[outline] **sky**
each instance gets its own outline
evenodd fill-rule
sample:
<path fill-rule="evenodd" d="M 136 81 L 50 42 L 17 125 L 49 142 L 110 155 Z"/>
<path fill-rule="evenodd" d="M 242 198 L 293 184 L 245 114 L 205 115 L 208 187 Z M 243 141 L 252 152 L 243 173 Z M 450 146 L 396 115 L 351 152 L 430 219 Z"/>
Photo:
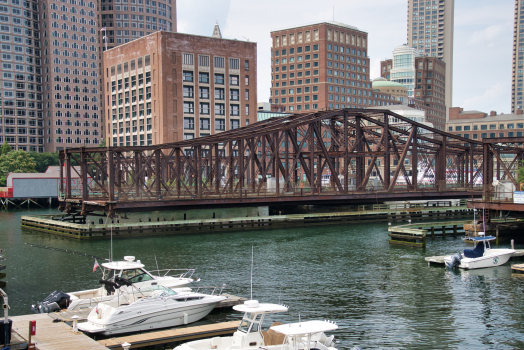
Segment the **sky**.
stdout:
<path fill-rule="evenodd" d="M 257 43 L 258 95 L 257 102 L 267 102 L 269 98 L 270 84 L 270 57 L 271 41 L 270 32 L 282 28 L 333 20 L 354 26 L 368 33 L 368 52 L 372 79 L 379 77 L 380 61 L 391 57 L 395 47 L 407 43 L 407 0 L 324 0 L 177 0 L 177 10 L 178 32 L 199 35 L 211 36 L 216 21 L 218 21 L 223 38 L 253 41 Z M 455 0 L 453 83 L 453 107 L 461 107 L 465 110 L 476 110 L 486 112 L 511 113 L 511 78 L 514 0 Z"/>

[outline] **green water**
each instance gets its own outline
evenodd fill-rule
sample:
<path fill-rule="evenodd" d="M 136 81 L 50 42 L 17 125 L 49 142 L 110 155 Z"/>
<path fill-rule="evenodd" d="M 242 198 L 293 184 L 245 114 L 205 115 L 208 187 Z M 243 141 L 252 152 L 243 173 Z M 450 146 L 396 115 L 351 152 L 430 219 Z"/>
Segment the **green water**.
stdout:
<path fill-rule="evenodd" d="M 458 238 L 429 240 L 425 250 L 388 245 L 387 223 L 357 225 L 317 226 L 227 233 L 114 239 L 113 244 L 114 256 L 134 255 L 150 269 L 155 269 L 155 254 L 160 268 L 195 268 L 203 286 L 227 284 L 226 293 L 250 298 L 250 270 L 252 245 L 254 249 L 253 298 L 266 302 L 280 302 L 291 306 L 288 313 L 270 318 L 283 322 L 312 319 L 331 319 L 341 327 L 335 333 L 338 349 L 350 349 L 353 345 L 366 349 L 524 349 L 524 278 L 512 277 L 509 265 L 470 272 L 452 271 L 437 267 L 428 267 L 423 257 L 455 253 L 468 246 Z M 110 240 L 80 241 L 20 229 L 20 217 L 25 211 L 0 212 L 0 245 L 6 256 L 7 288 L 11 315 L 29 314 L 31 302 L 39 301 L 55 290 L 72 291 L 97 287 L 101 272 L 92 272 L 93 258 L 30 247 L 24 243 L 47 245 L 100 256 L 109 256 Z M 209 322 L 238 319 L 241 315 L 231 310 L 208 317 Z M 31 215 L 57 213 L 50 210 L 30 210 Z"/>

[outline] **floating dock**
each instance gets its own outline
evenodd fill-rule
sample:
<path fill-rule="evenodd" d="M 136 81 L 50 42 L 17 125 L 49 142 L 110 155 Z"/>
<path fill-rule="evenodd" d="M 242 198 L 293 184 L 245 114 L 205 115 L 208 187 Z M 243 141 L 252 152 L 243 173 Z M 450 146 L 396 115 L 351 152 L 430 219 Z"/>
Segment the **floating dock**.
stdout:
<path fill-rule="evenodd" d="M 438 222 L 420 223 L 396 226 L 391 226 L 388 228 L 390 239 L 389 243 L 397 245 L 406 245 L 408 246 L 424 248 L 426 244 L 426 238 L 429 236 L 433 238 L 437 236 L 445 237 L 449 234 L 455 237 L 459 234 L 464 234 L 463 226 L 465 221 L 451 221 L 449 222 Z"/>
<path fill-rule="evenodd" d="M 120 337 L 97 341 L 106 348 L 113 349 L 122 349 L 121 344 L 126 342 L 132 344 L 130 349 L 142 347 L 162 345 L 174 347 L 178 343 L 198 339 L 234 334 L 238 327 L 241 321 L 232 321 L 228 322 L 182 328 L 177 328 L 166 330 L 139 334 Z"/>
<path fill-rule="evenodd" d="M 241 217 L 234 218 L 187 220 L 170 220 L 160 215 L 149 222 L 134 222 L 128 219 L 119 219 L 116 223 L 96 224 L 89 220 L 84 223 L 61 221 L 60 216 L 54 215 L 30 216 L 21 216 L 21 227 L 79 239 L 109 238 L 111 234 L 115 237 L 149 235 L 182 234 L 231 231 L 287 227 L 334 224 L 377 222 L 392 222 L 433 220 L 455 218 L 470 218 L 473 212 L 466 207 L 466 203 L 459 202 L 459 206 L 451 206 L 451 201 L 436 202 L 434 207 L 431 202 L 419 203 L 384 204 L 359 206 L 358 211 L 263 216 Z M 440 202 L 450 205 L 438 206 Z"/>

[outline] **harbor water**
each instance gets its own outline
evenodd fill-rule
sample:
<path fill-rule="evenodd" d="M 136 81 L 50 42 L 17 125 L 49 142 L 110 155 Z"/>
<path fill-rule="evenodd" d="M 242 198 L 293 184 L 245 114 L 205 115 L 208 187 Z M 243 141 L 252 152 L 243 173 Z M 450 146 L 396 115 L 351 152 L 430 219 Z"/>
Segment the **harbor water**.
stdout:
<path fill-rule="evenodd" d="M 194 268 L 202 286 L 226 286 L 226 293 L 265 302 L 283 303 L 291 307 L 288 313 L 266 317 L 283 322 L 313 319 L 329 319 L 337 322 L 339 328 L 335 333 L 339 350 L 356 346 L 366 349 L 524 349 L 524 279 L 511 275 L 510 265 L 474 271 L 452 271 L 439 267 L 428 267 L 424 257 L 456 253 L 469 246 L 458 237 L 428 239 L 425 250 L 388 245 L 387 223 L 316 226 L 240 232 L 160 236 L 114 239 L 112 244 L 114 259 L 122 259 L 124 255 L 134 255 L 150 270 L 172 268 Z M 0 212 L 0 248 L 4 250 L 7 278 L 6 292 L 9 297 L 10 315 L 29 314 L 31 304 L 44 298 L 54 290 L 71 291 L 96 288 L 101 277 L 100 269 L 93 273 L 94 258 L 34 247 L 28 244 L 44 245 L 108 258 L 111 247 L 110 239 L 82 241 L 21 229 L 19 216 L 58 213 L 53 210 Z M 215 322 L 239 319 L 241 315 L 233 310 L 209 315 L 206 321 Z M 251 261 L 252 247 L 254 252 L 254 260 L 251 289 Z"/>

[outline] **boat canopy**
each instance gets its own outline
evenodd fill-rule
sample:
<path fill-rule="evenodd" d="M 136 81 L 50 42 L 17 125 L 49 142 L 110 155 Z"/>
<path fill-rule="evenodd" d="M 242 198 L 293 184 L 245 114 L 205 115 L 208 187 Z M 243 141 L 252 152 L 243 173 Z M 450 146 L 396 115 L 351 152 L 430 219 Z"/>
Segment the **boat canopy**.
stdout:
<path fill-rule="evenodd" d="M 489 241 L 494 240 L 497 238 L 494 236 L 481 236 L 477 237 L 470 237 L 471 240 L 476 241 Z"/>
<path fill-rule="evenodd" d="M 102 267 L 113 270 L 118 270 L 135 269 L 144 268 L 144 265 L 139 261 L 141 260 L 134 261 L 136 257 L 132 256 L 125 256 L 123 261 L 115 261 L 104 263 L 103 262 Z"/>
<path fill-rule="evenodd" d="M 267 303 L 259 303 L 255 300 L 250 300 L 242 304 L 234 306 L 233 309 L 240 312 L 253 313 L 273 313 L 284 312 L 288 311 L 288 307 L 283 305 Z"/>
<path fill-rule="evenodd" d="M 308 321 L 281 325 L 270 327 L 270 329 L 283 334 L 287 336 L 294 336 L 312 334 L 323 332 L 327 332 L 335 330 L 339 327 L 334 323 L 326 321 L 312 320 L 313 321 Z"/>

